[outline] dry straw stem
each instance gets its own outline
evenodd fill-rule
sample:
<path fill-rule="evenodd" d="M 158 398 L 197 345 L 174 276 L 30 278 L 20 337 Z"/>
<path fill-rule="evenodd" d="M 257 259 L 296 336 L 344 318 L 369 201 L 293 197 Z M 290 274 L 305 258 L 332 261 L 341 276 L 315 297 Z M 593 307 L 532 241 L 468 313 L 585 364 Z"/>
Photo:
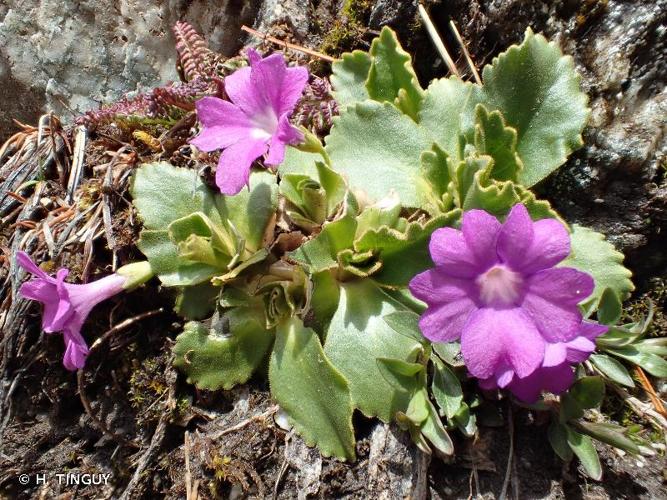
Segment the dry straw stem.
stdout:
<path fill-rule="evenodd" d="M 334 58 L 308 48 L 295 44 L 264 34 L 245 25 L 240 28 L 246 32 L 258 38 L 265 40 L 292 50 L 298 51 L 329 62 L 335 62 Z"/>
<path fill-rule="evenodd" d="M 454 61 L 449 54 L 430 17 L 424 6 L 420 3 L 418 7 L 419 14 L 436 49 L 442 57 L 450 72 L 459 78 L 460 75 Z"/>
<path fill-rule="evenodd" d="M 450 20 L 449 26 L 462 49 L 464 56 L 469 67 L 477 84 L 482 86 L 482 82 L 480 76 L 467 48 L 453 20 Z"/>

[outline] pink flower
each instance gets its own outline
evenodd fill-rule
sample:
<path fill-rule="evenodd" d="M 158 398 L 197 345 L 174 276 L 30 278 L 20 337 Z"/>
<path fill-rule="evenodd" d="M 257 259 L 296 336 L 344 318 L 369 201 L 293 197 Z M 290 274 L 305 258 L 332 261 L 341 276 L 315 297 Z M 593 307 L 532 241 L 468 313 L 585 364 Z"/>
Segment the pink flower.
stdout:
<path fill-rule="evenodd" d="M 305 67 L 287 67 L 282 54 L 274 54 L 262 59 L 254 49 L 248 49 L 250 66 L 239 69 L 225 79 L 225 89 L 231 102 L 214 97 L 204 97 L 196 103 L 197 113 L 204 129 L 190 142 L 203 151 L 225 150 L 221 153 L 216 174 L 216 183 L 223 194 L 235 195 L 247 184 L 252 162 L 269 151 L 265 161 L 265 165 L 277 165 L 283 162 L 286 144 L 295 144 L 303 140 L 301 132 L 289 123 L 289 118 L 308 80 L 308 73 Z"/>
<path fill-rule="evenodd" d="M 94 306 L 123 290 L 128 278 L 118 274 L 114 274 L 84 285 L 70 284 L 64 281 L 69 272 L 66 268 L 58 270 L 55 277 L 50 276 L 37 266 L 25 252 L 19 252 L 17 256 L 17 263 L 28 272 L 33 274 L 36 278 L 22 285 L 20 289 L 21 295 L 25 298 L 41 302 L 44 306 L 42 318 L 42 329 L 48 333 L 62 331 L 66 347 L 63 363 L 68 370 L 75 370 L 83 367 L 89 350 L 80 332 L 82 326 L 88 315 Z"/>
<path fill-rule="evenodd" d="M 499 388 L 507 387 L 516 379 L 524 379 L 543 366 L 547 351 L 567 352 L 560 344 L 581 342 L 582 317 L 577 304 L 592 293 L 594 286 L 592 277 L 575 269 L 555 266 L 570 253 L 570 240 L 566 228 L 556 219 L 545 219 L 533 222 L 524 205 L 515 205 L 503 225 L 486 211 L 472 210 L 464 213 L 461 231 L 445 227 L 434 232 L 430 242 L 430 253 L 436 267 L 414 277 L 409 288 L 416 297 L 426 302 L 428 306 L 420 321 L 420 328 L 426 337 L 435 342 L 449 342 L 460 339 L 463 358 L 471 375 L 483 380 L 492 379 Z"/>
<path fill-rule="evenodd" d="M 572 365 L 585 361 L 595 349 L 595 339 L 608 330 L 607 326 L 585 321 L 581 325 L 577 337 L 569 342 L 555 343 L 546 343 L 544 363 L 531 374 L 524 378 L 514 377 L 506 387 L 521 400 L 527 402 L 535 402 L 544 390 L 558 395 L 568 389 L 574 381 L 574 372 Z M 483 389 L 494 389 L 498 387 L 494 378 L 479 381 Z"/>

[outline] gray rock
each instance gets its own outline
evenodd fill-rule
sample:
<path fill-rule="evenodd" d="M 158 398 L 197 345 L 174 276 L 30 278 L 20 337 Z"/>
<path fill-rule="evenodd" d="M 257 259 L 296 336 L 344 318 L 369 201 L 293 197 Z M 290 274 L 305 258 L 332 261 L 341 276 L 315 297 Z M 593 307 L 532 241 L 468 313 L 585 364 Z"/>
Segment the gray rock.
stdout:
<path fill-rule="evenodd" d="M 368 483 L 366 493 L 369 497 L 384 500 L 410 498 L 414 500 L 421 500 L 427 498 L 428 488 L 428 480 L 427 476 L 431 457 L 420 451 L 412 442 L 408 433 L 397 428 L 395 424 L 390 425 L 379 423 L 373 430 L 370 440 L 370 453 L 368 459 Z"/>
<path fill-rule="evenodd" d="M 0 94 L 3 104 L 0 110 L 0 141 L 12 133 L 11 118 L 34 123 L 39 114 L 52 110 L 65 120 L 103 103 L 113 102 L 128 93 L 150 88 L 178 78 L 175 66 L 176 56 L 171 28 L 179 18 L 188 21 L 205 34 L 212 48 L 228 55 L 236 53 L 240 47 L 240 28 L 242 24 L 253 24 L 261 0 L 242 2 L 231 0 L 219 2 L 172 0 L 121 0 L 117 2 L 100 2 L 93 0 L 5 0 L 0 7 Z"/>

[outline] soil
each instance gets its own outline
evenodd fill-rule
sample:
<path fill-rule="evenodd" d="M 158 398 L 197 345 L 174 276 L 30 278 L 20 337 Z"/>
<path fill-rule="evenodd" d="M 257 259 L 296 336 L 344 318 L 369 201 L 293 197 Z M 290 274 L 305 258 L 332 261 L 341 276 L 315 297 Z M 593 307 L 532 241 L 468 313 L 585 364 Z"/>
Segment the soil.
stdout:
<path fill-rule="evenodd" d="M 0 496 L 15 498 L 184 498 L 196 491 L 201 498 L 400 498 L 394 478 L 418 478 L 420 469 L 428 467 L 423 495 L 415 493 L 413 498 L 453 499 L 502 497 L 504 488 L 514 498 L 647 498 L 667 498 L 664 442 L 658 444 L 654 457 L 630 457 L 602 444 L 598 448 L 604 468 L 604 481 L 589 481 L 575 462 L 564 465 L 552 451 L 546 437 L 548 422 L 542 413 L 516 407 L 510 409 L 506 400 L 493 403 L 501 412 L 493 418 L 481 419 L 479 435 L 474 441 L 456 437 L 456 458 L 422 456 L 402 431 L 356 415 L 358 461 L 350 464 L 322 457 L 282 428 L 263 376 L 231 391 L 198 391 L 171 368 L 171 346 L 183 323 L 171 310 L 174 296 L 155 282 L 96 307 L 83 332 L 91 345 L 98 338 L 83 373 L 72 374 L 61 367 L 61 338 L 40 333 L 39 308 L 17 297 L 18 274 L 9 262 L 18 247 L 44 254 L 45 242 L 32 231 L 30 222 L 64 213 L 53 211 L 68 194 L 58 174 L 74 141 L 74 129 L 53 124 L 49 133 L 57 138 L 43 155 L 46 183 L 35 207 L 15 199 L 0 198 L 0 247 L 2 251 L 0 323 L 2 327 L 0 362 Z M 456 21 L 478 67 L 504 48 L 520 40 L 527 25 L 555 39 L 575 58 L 594 110 L 593 122 L 585 134 L 586 145 L 540 189 L 568 221 L 585 223 L 605 233 L 624 251 L 638 287 L 630 311 L 640 310 L 644 293 L 653 298 L 660 315 L 667 296 L 664 292 L 667 185 L 665 180 L 664 99 L 666 3 L 662 2 L 618 2 L 601 0 L 546 2 L 456 0 L 430 7 L 437 26 L 458 58 L 457 46 L 446 26 L 450 18 Z M 105 221 L 102 212 L 93 216 L 103 236 L 63 248 L 57 263 L 73 268 L 72 279 L 106 274 L 114 257 L 123 263 L 138 256 L 133 246 L 137 231 L 127 193 L 127 176 L 135 164 L 156 158 L 148 146 L 132 139 L 130 128 L 99 127 L 86 145 L 82 201 L 93 207 L 98 200 L 111 205 L 111 220 Z M 346 32 L 336 18 L 337 2 L 313 3 L 317 24 L 302 43 L 326 51 L 368 47 L 368 29 L 375 30 L 384 19 L 397 28 L 406 50 L 413 54 L 422 85 L 445 71 L 425 33 L 417 26 L 415 9 L 393 2 L 360 2 Z M 107 485 L 59 484 L 56 473 L 110 474 Z M 644 436 L 661 435 L 610 396 L 605 404 L 618 422 L 633 421 L 645 426 Z M 52 226 L 56 236 L 90 227 L 90 219 L 66 219 Z M 7 155 L 0 157 L 0 171 L 21 168 L 34 177 L 38 163 L 19 162 Z M 618 27 L 633 26 L 624 36 L 619 58 L 609 57 Z M 183 136 L 166 157 L 178 165 L 191 166 L 181 152 Z M 282 23 L 272 32 L 277 36 L 298 29 Z M 107 169 L 114 171 L 112 189 L 103 186 Z M 25 140 L 36 142 L 37 130 L 24 130 Z M 391 444 L 377 452 L 378 439 Z M 28 474 L 29 484 L 19 483 L 20 474 Z M 513 458 L 505 488 L 509 452 Z M 663 316 L 657 332 L 665 336 Z M 610 74 L 626 64 L 623 74 Z"/>

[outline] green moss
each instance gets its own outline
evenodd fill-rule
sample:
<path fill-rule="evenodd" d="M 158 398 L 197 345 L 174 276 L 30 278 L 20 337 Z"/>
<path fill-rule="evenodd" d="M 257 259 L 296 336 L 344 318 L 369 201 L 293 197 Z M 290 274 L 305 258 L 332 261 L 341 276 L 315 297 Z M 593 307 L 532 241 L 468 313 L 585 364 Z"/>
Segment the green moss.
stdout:
<path fill-rule="evenodd" d="M 333 26 L 329 29 L 320 46 L 320 51 L 324 53 L 335 57 L 339 56 L 342 52 L 349 51 L 359 47 L 366 31 L 365 27 L 369 17 L 373 2 L 370 0 L 347 0 L 341 11 L 341 17 L 335 20 Z"/>
<path fill-rule="evenodd" d="M 129 399 L 133 407 L 137 410 L 138 423 L 149 423 L 159 419 L 164 410 L 163 405 L 158 402 L 166 393 L 168 389 L 168 385 L 165 378 L 166 368 L 166 363 L 162 356 L 150 358 L 145 360 L 133 370 L 130 378 Z"/>

